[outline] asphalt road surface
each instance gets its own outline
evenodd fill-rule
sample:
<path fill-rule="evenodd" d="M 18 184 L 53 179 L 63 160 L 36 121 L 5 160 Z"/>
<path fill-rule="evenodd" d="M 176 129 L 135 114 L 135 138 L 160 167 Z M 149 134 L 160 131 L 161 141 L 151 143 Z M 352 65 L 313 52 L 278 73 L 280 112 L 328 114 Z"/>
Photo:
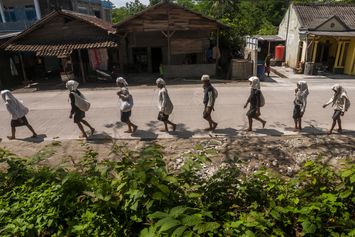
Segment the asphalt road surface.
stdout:
<path fill-rule="evenodd" d="M 158 88 L 151 86 L 130 87 L 130 91 L 134 98 L 134 104 L 131 120 L 139 126 L 138 130 L 134 135 L 125 134 L 126 127 L 120 123 L 118 98 L 116 94 L 117 88 L 94 89 L 82 90 L 91 103 L 91 110 L 85 114 L 87 121 L 93 125 L 97 132 L 92 138 L 97 139 L 107 138 L 128 139 L 146 139 L 175 137 L 188 138 L 192 137 L 227 136 L 239 136 L 247 134 L 244 130 L 248 125 L 246 114 L 247 109 L 242 109 L 249 95 L 249 85 L 246 81 L 236 83 L 214 83 L 219 93 L 212 118 L 219 123 L 215 133 L 210 133 L 203 130 L 207 126 L 207 122 L 202 118 L 203 104 L 203 90 L 201 85 L 181 85 L 167 86 L 171 98 L 174 104 L 174 111 L 170 118 L 174 122 L 178 124 L 177 132 L 168 134 L 159 131 L 163 124 L 156 119 L 158 114 L 157 103 Z M 67 90 L 57 91 L 34 92 L 28 93 L 14 93 L 17 98 L 23 101 L 30 111 L 27 117 L 29 121 L 40 136 L 39 140 L 44 139 L 76 139 L 80 134 L 79 130 L 69 117 L 70 107 Z M 331 86 L 336 83 L 342 84 L 347 91 L 352 104 L 349 111 L 342 117 L 344 133 L 350 133 L 355 132 L 355 79 L 307 79 L 310 91 L 307 108 L 303 120 L 304 134 L 318 134 L 326 132 L 330 128 L 333 109 L 329 106 L 323 110 L 322 106 L 332 95 Z M 292 135 L 293 123 L 292 117 L 294 93 L 296 80 L 273 77 L 274 82 L 262 82 L 262 90 L 267 104 L 261 110 L 261 117 L 268 122 L 263 130 L 259 122 L 255 121 L 253 128 L 254 132 L 248 134 L 253 135 Z M 10 135 L 10 117 L 2 100 L 0 104 L 0 138 L 5 139 L 6 135 Z M 17 131 L 17 139 L 26 139 L 32 134 L 24 127 L 19 127 Z"/>

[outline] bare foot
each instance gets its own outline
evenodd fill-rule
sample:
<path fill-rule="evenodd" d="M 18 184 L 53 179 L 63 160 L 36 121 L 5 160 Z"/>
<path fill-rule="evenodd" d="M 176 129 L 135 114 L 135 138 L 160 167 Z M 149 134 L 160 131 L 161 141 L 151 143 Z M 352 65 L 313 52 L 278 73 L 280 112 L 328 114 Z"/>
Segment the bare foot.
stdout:
<path fill-rule="evenodd" d="M 84 139 L 85 138 L 86 140 L 87 136 L 85 133 L 85 135 L 83 134 L 79 136 L 80 139 Z"/>
<path fill-rule="evenodd" d="M 214 123 L 212 129 L 210 130 L 214 131 L 218 125 L 218 123 Z"/>
<path fill-rule="evenodd" d="M 172 128 L 173 128 L 172 131 L 175 132 L 176 130 L 176 126 L 178 125 L 174 124 L 173 123 Z"/>
<path fill-rule="evenodd" d="M 132 133 L 132 130 L 127 130 L 125 131 L 123 132 L 125 133 Z"/>
<path fill-rule="evenodd" d="M 133 128 L 133 133 L 137 131 L 138 126 L 134 125 Z"/>
<path fill-rule="evenodd" d="M 331 129 L 330 131 L 327 132 L 327 135 L 331 135 L 332 133 Z"/>
<path fill-rule="evenodd" d="M 208 131 L 212 130 L 212 128 L 206 128 L 203 130 Z"/>
<path fill-rule="evenodd" d="M 337 129 L 338 133 L 342 133 L 342 129 L 338 129 L 338 131 Z"/>
<path fill-rule="evenodd" d="M 294 128 L 293 131 L 294 132 L 298 132 L 300 130 L 298 128 Z"/>
<path fill-rule="evenodd" d="M 243 131 L 247 132 L 251 132 L 253 130 L 251 129 L 246 129 Z"/>
<path fill-rule="evenodd" d="M 6 137 L 10 140 L 12 140 L 16 139 L 16 138 L 12 136 L 8 136 Z"/>
<path fill-rule="evenodd" d="M 160 132 L 168 132 L 168 130 L 164 129 L 159 129 Z"/>
<path fill-rule="evenodd" d="M 262 124 L 262 128 L 265 128 L 266 121 L 263 121 Z"/>

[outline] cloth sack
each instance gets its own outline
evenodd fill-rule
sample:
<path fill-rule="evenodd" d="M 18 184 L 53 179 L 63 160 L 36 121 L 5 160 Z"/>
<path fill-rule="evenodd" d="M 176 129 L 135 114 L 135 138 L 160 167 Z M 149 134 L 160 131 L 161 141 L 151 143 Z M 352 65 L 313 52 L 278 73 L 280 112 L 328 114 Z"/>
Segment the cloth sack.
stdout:
<path fill-rule="evenodd" d="M 128 112 L 132 110 L 134 104 L 133 101 L 133 97 L 130 93 L 128 96 L 128 100 L 122 100 L 121 98 L 121 108 L 120 108 L 122 112 Z"/>
<path fill-rule="evenodd" d="M 260 90 L 260 102 L 259 106 L 262 107 L 265 105 L 265 99 L 262 92 Z"/>
<path fill-rule="evenodd" d="M 75 100 L 75 104 L 81 111 L 85 112 L 89 110 L 91 105 L 88 101 L 83 95 L 81 96 L 76 93 L 72 93 L 74 96 Z"/>

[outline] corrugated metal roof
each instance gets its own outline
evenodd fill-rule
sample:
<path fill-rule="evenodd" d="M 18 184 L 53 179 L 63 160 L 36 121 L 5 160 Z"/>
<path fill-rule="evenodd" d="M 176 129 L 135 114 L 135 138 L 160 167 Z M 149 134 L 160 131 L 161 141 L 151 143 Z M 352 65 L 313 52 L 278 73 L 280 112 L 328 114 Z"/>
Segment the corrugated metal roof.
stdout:
<path fill-rule="evenodd" d="M 260 41 L 268 41 L 272 42 L 279 41 L 285 41 L 285 39 L 280 36 L 276 35 L 255 35 L 251 37 L 256 38 Z"/>
<path fill-rule="evenodd" d="M 355 30 L 355 4 L 341 4 L 337 3 L 331 4 L 320 3 L 316 4 L 303 4 L 299 3 L 293 5 L 293 9 L 294 8 L 299 18 L 302 28 L 314 29 L 331 17 L 337 16 L 350 30 Z"/>
<path fill-rule="evenodd" d="M 308 35 L 325 36 L 342 37 L 355 37 L 355 31 L 336 32 L 320 31 L 310 31 L 306 33 L 310 34 Z"/>

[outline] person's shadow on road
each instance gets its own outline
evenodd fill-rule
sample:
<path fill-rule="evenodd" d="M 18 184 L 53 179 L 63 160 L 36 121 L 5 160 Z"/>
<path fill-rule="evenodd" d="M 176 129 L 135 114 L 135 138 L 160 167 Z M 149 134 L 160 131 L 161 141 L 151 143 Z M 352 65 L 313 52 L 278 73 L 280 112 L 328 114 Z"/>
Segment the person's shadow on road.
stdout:
<path fill-rule="evenodd" d="M 16 138 L 16 140 L 25 141 L 25 142 L 38 143 L 42 143 L 47 136 L 46 134 L 38 134 L 37 137 L 33 138 L 34 137 L 20 138 Z"/>
<path fill-rule="evenodd" d="M 263 134 L 271 136 L 281 136 L 285 133 L 279 131 L 275 129 L 269 129 L 263 128 L 265 129 L 257 129 L 256 128 L 255 133 Z"/>

